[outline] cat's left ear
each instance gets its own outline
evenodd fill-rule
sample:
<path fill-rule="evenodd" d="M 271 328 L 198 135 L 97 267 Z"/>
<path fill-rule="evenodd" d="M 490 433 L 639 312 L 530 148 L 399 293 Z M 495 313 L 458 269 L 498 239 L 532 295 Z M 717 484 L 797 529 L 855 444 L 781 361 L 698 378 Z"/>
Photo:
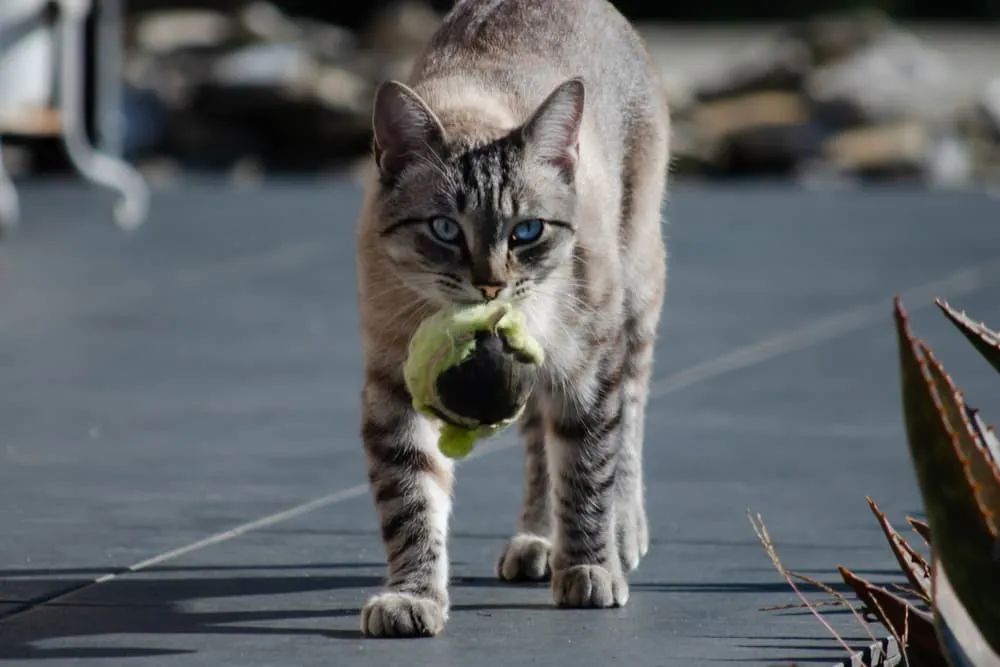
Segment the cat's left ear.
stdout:
<path fill-rule="evenodd" d="M 390 181 L 396 178 L 406 166 L 426 153 L 443 149 L 445 135 L 444 130 L 438 118 L 417 93 L 404 84 L 394 81 L 390 81 L 381 85 L 376 93 L 373 112 L 373 126 L 376 161 L 384 179 Z"/>
<path fill-rule="evenodd" d="M 578 156 L 579 133 L 584 111 L 585 88 L 582 78 L 574 78 L 563 83 L 554 90 L 539 107 L 522 129 L 522 135 L 527 149 L 534 158 L 555 165 L 571 178 L 574 172 Z"/>

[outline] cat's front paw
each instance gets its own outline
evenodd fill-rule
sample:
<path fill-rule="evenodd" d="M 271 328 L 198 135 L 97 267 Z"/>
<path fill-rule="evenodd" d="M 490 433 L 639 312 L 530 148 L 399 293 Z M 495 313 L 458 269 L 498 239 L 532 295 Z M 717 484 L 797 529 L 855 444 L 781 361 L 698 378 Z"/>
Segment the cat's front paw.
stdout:
<path fill-rule="evenodd" d="M 554 570 L 552 576 L 552 588 L 554 600 L 559 607 L 599 608 L 618 607 L 626 604 L 629 596 L 628 584 L 623 574 L 611 571 L 599 565 L 575 565 L 562 570 Z"/>
<path fill-rule="evenodd" d="M 396 592 L 386 592 L 374 596 L 366 603 L 361 613 L 361 631 L 365 636 L 383 638 L 428 637 L 439 634 L 444 627 L 447 616 L 447 607 L 435 599 Z"/>
<path fill-rule="evenodd" d="M 518 534 L 511 538 L 506 544 L 497 564 L 497 577 L 505 581 L 543 581 L 549 579 L 551 570 L 549 562 L 551 550 L 551 542 L 546 538 L 530 534 Z"/>
<path fill-rule="evenodd" d="M 616 518 L 616 539 L 620 561 L 623 571 L 630 572 L 638 566 L 641 559 L 648 552 L 649 544 L 648 528 L 645 510 L 641 503 L 633 503 L 622 510 Z"/>

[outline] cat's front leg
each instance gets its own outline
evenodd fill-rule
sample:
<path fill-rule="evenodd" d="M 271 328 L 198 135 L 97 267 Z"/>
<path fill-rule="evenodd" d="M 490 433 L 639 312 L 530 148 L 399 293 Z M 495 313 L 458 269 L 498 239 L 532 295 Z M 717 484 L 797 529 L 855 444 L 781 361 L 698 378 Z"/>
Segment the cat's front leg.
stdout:
<path fill-rule="evenodd" d="M 363 418 L 362 435 L 368 462 L 369 478 L 380 521 L 381 532 L 388 559 L 386 590 L 370 599 L 361 612 L 361 629 L 364 634 L 375 637 L 435 636 L 443 629 L 448 611 L 446 535 L 451 503 L 452 465 L 436 448 L 437 430 L 413 409 L 400 377 L 368 371 L 363 396 Z"/>
<path fill-rule="evenodd" d="M 529 402 L 520 423 L 520 429 L 525 451 L 523 500 L 518 532 L 505 544 L 497 564 L 497 576 L 504 581 L 536 581 L 547 580 L 550 575 L 551 529 L 551 494 L 545 448 L 545 427 L 539 399 L 534 395 Z"/>
<path fill-rule="evenodd" d="M 623 437 L 622 362 L 617 351 L 604 354 L 590 377 L 578 379 L 574 386 L 574 397 L 555 397 L 548 404 L 549 433 L 548 446 L 555 515 L 555 536 L 552 559 L 552 589 L 556 605 L 573 607 L 612 607 L 625 605 L 630 593 L 620 560 L 616 537 L 614 507 L 617 466 Z"/>

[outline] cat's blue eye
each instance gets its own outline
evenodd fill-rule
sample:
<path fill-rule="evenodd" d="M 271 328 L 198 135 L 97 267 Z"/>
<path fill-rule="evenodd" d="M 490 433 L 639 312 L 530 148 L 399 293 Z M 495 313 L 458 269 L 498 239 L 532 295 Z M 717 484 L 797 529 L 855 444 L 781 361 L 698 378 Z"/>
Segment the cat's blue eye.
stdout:
<path fill-rule="evenodd" d="M 513 229 L 511 235 L 511 242 L 516 243 L 530 243 L 536 241 L 542 234 L 544 223 L 539 219 L 531 219 L 518 223 Z"/>
<path fill-rule="evenodd" d="M 429 223 L 430 228 L 434 236 L 439 240 L 443 242 L 452 244 L 457 243 L 461 236 L 461 230 L 457 222 L 447 217 L 440 216 L 431 219 Z"/>

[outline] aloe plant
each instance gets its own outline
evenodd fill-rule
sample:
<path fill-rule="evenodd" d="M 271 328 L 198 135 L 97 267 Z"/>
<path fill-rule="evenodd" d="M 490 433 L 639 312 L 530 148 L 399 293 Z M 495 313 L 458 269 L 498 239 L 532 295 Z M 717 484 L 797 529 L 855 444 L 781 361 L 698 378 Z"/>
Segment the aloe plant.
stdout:
<path fill-rule="evenodd" d="M 911 335 L 902 304 L 897 301 L 895 311 L 900 350 L 904 411 L 910 449 L 934 542 L 935 566 L 934 570 L 935 590 L 942 576 L 984 641 L 982 649 L 992 651 L 994 660 L 1000 653 L 1000 561 L 997 544 L 1000 509 L 1000 468 L 992 456 L 986 440 L 968 417 L 970 410 L 947 374 L 926 345 Z M 1000 371 L 1000 336 L 956 312 L 943 302 L 938 302 L 942 309 L 995 367 Z M 939 614 L 935 617 L 939 627 L 949 622 Z"/>
<path fill-rule="evenodd" d="M 904 419 L 911 456 L 925 508 L 927 523 L 908 517 L 911 527 L 923 538 L 933 555 L 929 562 L 899 534 L 873 500 L 867 500 L 910 586 L 893 591 L 872 584 L 842 565 L 839 573 L 871 614 L 884 625 L 902 649 L 908 661 L 925 666 L 983 667 L 1000 665 L 1000 440 L 975 409 L 970 407 L 925 342 L 913 336 L 902 303 L 897 298 L 894 311 L 899 348 Z M 939 300 L 936 304 L 996 370 L 1000 373 L 1000 335 Z M 778 562 L 772 546 L 769 550 L 773 561 Z M 803 596 L 804 604 L 817 612 Z"/>

